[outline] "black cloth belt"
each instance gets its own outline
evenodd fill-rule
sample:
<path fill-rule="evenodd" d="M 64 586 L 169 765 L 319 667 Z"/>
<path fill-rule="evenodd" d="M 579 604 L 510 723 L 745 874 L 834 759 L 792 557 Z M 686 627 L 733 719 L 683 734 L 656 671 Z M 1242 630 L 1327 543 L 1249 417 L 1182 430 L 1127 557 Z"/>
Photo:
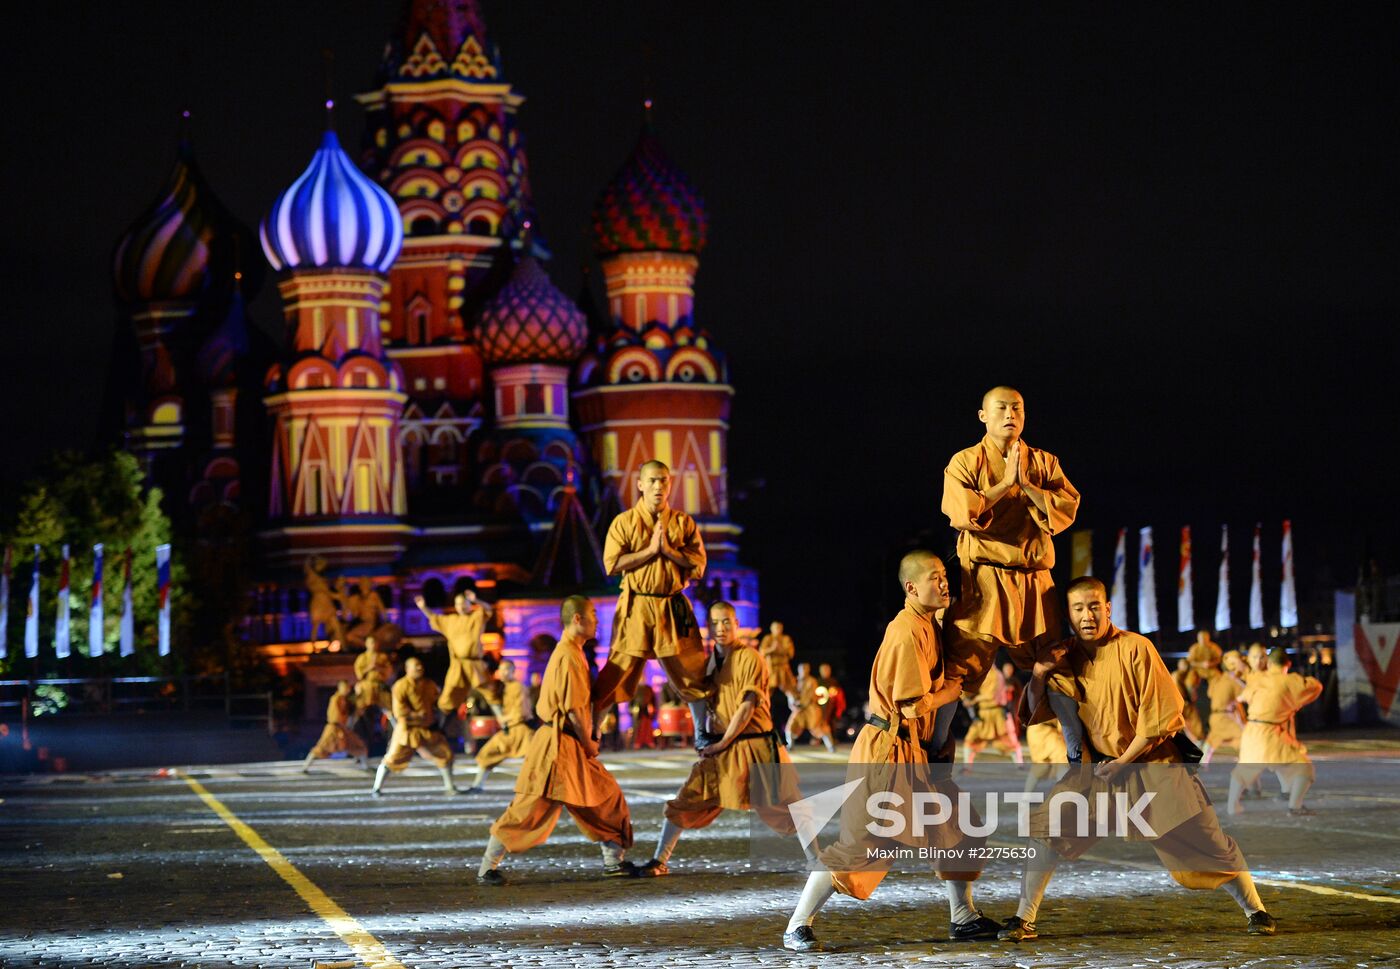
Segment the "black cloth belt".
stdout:
<path fill-rule="evenodd" d="M 867 719 L 867 724 L 874 726 L 883 731 L 889 731 L 892 723 L 887 719 L 874 714 L 870 714 Z M 907 724 L 902 724 L 897 732 L 902 735 L 911 742 L 915 742 L 915 737 Z"/>
<path fill-rule="evenodd" d="M 1035 568 L 1023 566 L 1016 566 L 987 562 L 973 562 L 972 565 L 977 566 L 993 568 L 1004 571 L 1009 571 L 1027 574 L 1048 570 L 1041 568 Z"/>
<path fill-rule="evenodd" d="M 773 762 L 777 764 L 779 760 L 778 749 L 785 745 L 776 728 L 768 731 L 745 732 L 736 736 L 733 741 L 756 739 L 769 741 Z"/>
<path fill-rule="evenodd" d="M 681 592 L 670 594 L 659 594 L 639 592 L 632 592 L 633 595 L 642 597 L 664 599 L 668 600 L 669 607 L 678 636 L 686 637 L 697 628 L 695 624 L 694 613 L 686 596 Z"/>

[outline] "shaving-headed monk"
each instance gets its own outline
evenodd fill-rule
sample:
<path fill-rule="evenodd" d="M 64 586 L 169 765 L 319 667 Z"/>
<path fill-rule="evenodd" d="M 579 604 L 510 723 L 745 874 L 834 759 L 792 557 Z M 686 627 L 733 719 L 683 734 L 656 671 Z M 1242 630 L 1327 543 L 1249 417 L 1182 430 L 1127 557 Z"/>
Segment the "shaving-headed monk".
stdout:
<path fill-rule="evenodd" d="M 349 680 L 340 680 L 328 703 L 325 726 L 321 736 L 304 761 L 302 772 L 309 773 L 310 766 L 316 759 L 327 757 L 339 752 L 348 752 L 362 769 L 368 769 L 366 743 L 348 727 L 354 712 L 354 705 Z"/>
<path fill-rule="evenodd" d="M 391 692 L 395 725 L 388 748 L 376 772 L 371 794 L 379 797 L 387 772 L 400 772 L 407 767 L 415 752 L 432 762 L 441 773 L 445 794 L 458 794 L 452 780 L 453 753 L 445 737 L 436 726 L 436 703 L 439 693 L 437 685 L 426 677 L 422 662 L 416 657 L 410 657 L 404 663 L 404 676 L 395 683 Z"/>
<path fill-rule="evenodd" d="M 566 807 L 587 840 L 601 843 L 604 877 L 631 877 L 636 869 L 623 856 L 634 840 L 629 810 L 618 784 L 598 759 L 590 703 L 589 667 L 582 647 L 596 635 L 598 621 L 594 605 L 584 596 L 570 596 L 561 606 L 562 635 L 552 654 L 543 677 L 537 711 L 542 724 L 532 735 L 511 803 L 494 824 L 478 872 L 479 883 L 502 886 L 506 880 L 497 869 L 507 852 L 523 852 L 546 841 L 563 811 Z"/>
<path fill-rule="evenodd" d="M 939 630 L 933 615 L 948 604 L 948 585 L 944 564 L 932 552 L 917 550 L 901 559 L 898 578 L 906 597 L 904 607 L 889 624 L 872 666 L 869 693 L 869 718 L 857 736 L 850 755 L 848 778 L 862 782 L 842 806 L 841 839 L 820 854 L 828 870 L 812 871 L 783 936 L 784 948 L 800 952 L 821 949 L 811 926 L 817 912 L 837 892 L 862 900 L 870 897 L 888 872 L 887 850 L 896 852 L 927 847 L 950 849 L 966 843 L 953 822 L 935 826 L 932 836 L 907 832 L 887 838 L 870 833 L 867 803 L 871 795 L 896 788 L 908 802 L 915 787 L 927 786 L 928 755 L 924 745 L 932 728 L 931 715 L 944 701 L 958 696 L 945 684 Z M 1000 925 L 977 910 L 972 900 L 971 885 L 980 871 L 939 871 L 947 886 L 950 908 L 950 937 L 955 940 L 994 938 Z"/>
<path fill-rule="evenodd" d="M 1148 840 L 1173 878 L 1185 888 L 1197 890 L 1224 889 L 1246 914 L 1249 934 L 1273 935 L 1276 922 L 1265 909 L 1237 844 L 1223 830 L 1201 782 L 1184 768 L 1182 751 L 1173 738 L 1183 729 L 1182 698 L 1155 647 L 1144 637 L 1114 627 L 1106 586 L 1094 577 L 1081 577 L 1070 583 L 1066 594 L 1073 639 L 1044 645 L 1022 699 L 1018 718 L 1027 725 L 1050 718 L 1046 689 L 1055 680 L 1063 694 L 1074 693 L 1082 723 L 1095 749 L 1112 759 L 1070 771 L 1030 817 L 1030 835 L 1017 914 L 1008 920 L 997 938 L 1015 943 L 1038 938 L 1036 917 L 1058 862 L 1081 857 L 1108 831 L 1107 820 L 1083 815 L 1084 827 L 1065 822 L 1062 795 L 1077 795 L 1085 804 L 1107 802 L 1111 796 L 1142 805 L 1143 829 L 1125 825 L 1118 832 L 1129 840 Z"/>
<path fill-rule="evenodd" d="M 474 591 L 467 590 L 454 597 L 454 611 L 445 614 L 429 613 L 423 595 L 415 596 L 414 603 L 427 620 L 431 628 L 443 635 L 447 642 L 450 657 L 449 666 L 438 701 L 438 708 L 447 719 L 453 717 L 461 704 L 465 702 L 490 679 L 483 655 L 481 639 L 485 624 L 494 612 L 493 607 L 478 600 Z"/>
<path fill-rule="evenodd" d="M 1025 422 L 1025 401 L 1016 389 L 999 385 L 985 394 L 977 417 L 987 430 L 981 442 L 954 455 L 945 470 L 942 510 L 958 533 L 957 546 L 962 575 L 960 596 L 949 610 L 945 627 L 949 642 L 946 676 L 967 692 L 977 694 L 999 647 L 1023 670 L 1032 667 L 1038 646 L 1061 636 L 1062 615 L 1050 575 L 1056 558 L 1052 538 L 1073 524 L 1081 498 L 1051 453 L 1027 445 L 1021 437 Z M 1074 716 L 1074 703 L 1052 694 L 1051 701 L 1063 727 L 1071 763 L 1083 757 L 1083 733 Z M 946 740 L 956 708 L 951 706 L 935 715 L 934 747 Z"/>
<path fill-rule="evenodd" d="M 516 676 L 515 662 L 508 659 L 501 662 L 497 671 L 501 686 L 499 702 L 490 703 L 500 728 L 478 751 L 476 756 L 477 774 L 472 786 L 468 789 L 470 793 L 482 793 L 485 782 L 495 768 L 507 759 L 524 757 L 534 729 L 529 723 L 533 713 L 529 697 Z"/>
<path fill-rule="evenodd" d="M 1285 649 L 1276 648 L 1268 654 L 1266 671 L 1253 677 L 1236 699 L 1248 712 L 1240 743 L 1239 762 L 1232 771 L 1229 799 L 1229 813 L 1238 815 L 1243 809 L 1240 801 L 1244 789 L 1258 778 L 1265 769 L 1273 770 L 1289 795 L 1289 811 L 1294 815 L 1314 813 L 1303 804 L 1303 798 L 1315 778 L 1315 769 L 1304 745 L 1297 738 L 1294 723 L 1297 711 L 1323 694 L 1324 687 L 1318 679 L 1289 672 L 1289 659 Z"/>
<path fill-rule="evenodd" d="M 593 687 L 593 710 L 602 711 L 630 700 L 648 659 L 656 658 L 691 711 L 697 750 L 710 739 L 705 731 L 707 685 L 704 676 L 706 656 L 694 612 L 683 591 L 692 580 L 703 578 L 707 560 L 704 544 L 693 517 L 668 505 L 673 480 L 666 464 L 653 460 L 643 464 L 636 479 L 639 501 L 612 521 L 605 540 L 604 563 L 609 575 L 622 575 L 622 587 L 615 614 L 610 654 Z"/>
<path fill-rule="evenodd" d="M 765 766 L 792 762 L 775 731 L 770 708 L 769 667 L 753 647 L 740 638 L 737 615 L 732 604 L 720 600 L 709 608 L 709 620 L 716 653 L 714 708 L 717 723 L 723 723 L 723 732 L 715 742 L 703 748 L 685 783 L 665 807 L 663 827 L 653 859 L 638 869 L 639 878 L 668 875 L 669 860 L 683 831 L 701 829 L 712 823 L 724 810 L 755 811 L 770 828 L 785 835 L 796 831 L 788 805 L 802 798 L 791 771 Z M 755 766 L 764 773 L 754 776 Z"/>

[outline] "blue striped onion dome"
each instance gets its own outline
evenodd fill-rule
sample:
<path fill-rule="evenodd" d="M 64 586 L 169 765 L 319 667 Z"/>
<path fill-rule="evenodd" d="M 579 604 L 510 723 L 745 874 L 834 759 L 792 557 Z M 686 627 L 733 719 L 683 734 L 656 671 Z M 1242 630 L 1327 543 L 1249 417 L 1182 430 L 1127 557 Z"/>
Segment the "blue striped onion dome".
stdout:
<path fill-rule="evenodd" d="M 384 272 L 393 264 L 403 245 L 403 228 L 400 214 L 391 196 L 358 169 L 342 148 L 334 132 L 327 130 L 320 146 L 306 170 L 279 197 L 260 226 L 260 238 L 264 252 L 275 270 L 317 268 L 361 268 Z"/>

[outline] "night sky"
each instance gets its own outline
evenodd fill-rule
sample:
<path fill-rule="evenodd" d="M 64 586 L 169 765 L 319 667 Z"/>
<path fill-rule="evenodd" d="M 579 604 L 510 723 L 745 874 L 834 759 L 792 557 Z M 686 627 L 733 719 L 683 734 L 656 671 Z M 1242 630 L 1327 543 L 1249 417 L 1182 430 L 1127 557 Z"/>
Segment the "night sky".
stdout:
<path fill-rule="evenodd" d="M 707 198 L 712 230 L 697 282 L 697 315 L 729 357 L 735 402 L 729 475 L 749 561 L 763 569 L 764 618 L 785 618 L 801 649 L 869 651 L 898 599 L 891 569 L 902 544 L 925 530 L 942 552 L 953 540 L 937 507 L 946 458 L 982 435 L 975 413 L 984 388 L 1009 381 L 1028 396 L 1027 441 L 1056 453 L 1084 497 L 1079 524 L 1096 529 L 1096 572 L 1106 573 L 1117 527 L 1156 526 L 1163 621 L 1174 628 L 1175 529 L 1196 527 L 1198 617 L 1211 615 L 1219 523 L 1231 523 L 1236 586 L 1247 581 L 1249 527 L 1265 522 L 1267 572 L 1276 571 L 1279 520 L 1293 518 L 1304 611 L 1334 583 L 1353 580 L 1363 552 L 1400 566 L 1397 227 L 1400 14 L 1394 6 L 1162 4 L 496 3 L 483 6 L 509 80 L 529 98 L 521 114 L 554 282 L 577 292 L 592 201 L 634 145 L 643 92 L 653 95 L 661 140 Z M 7 37 L 5 186 L 6 478 L 21 477 L 56 441 L 88 446 L 115 323 L 108 258 L 117 238 L 157 192 L 173 160 L 179 110 L 191 106 L 196 157 L 216 194 L 249 226 L 311 158 L 322 124 L 323 48 L 333 48 L 337 127 L 347 146 L 358 145 L 362 115 L 349 96 L 368 89 L 399 10 L 396 1 L 268 2 L 33 5 Z M 269 281 L 254 305 L 258 324 L 276 333 L 281 310 Z"/>

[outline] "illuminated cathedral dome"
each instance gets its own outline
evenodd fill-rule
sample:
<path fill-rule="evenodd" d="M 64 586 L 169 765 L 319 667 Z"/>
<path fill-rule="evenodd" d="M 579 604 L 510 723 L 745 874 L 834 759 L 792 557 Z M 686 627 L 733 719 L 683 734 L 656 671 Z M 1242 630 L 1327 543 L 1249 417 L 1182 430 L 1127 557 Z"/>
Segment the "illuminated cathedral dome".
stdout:
<path fill-rule="evenodd" d="M 479 330 L 479 339 L 483 356 L 488 364 L 523 363 L 527 362 L 567 364 L 575 360 L 584 347 L 587 331 L 585 315 L 573 302 L 553 285 L 545 271 L 531 255 L 518 264 L 509 281 L 483 308 Z"/>
<path fill-rule="evenodd" d="M 605 256 L 625 252 L 658 251 L 698 255 L 706 242 L 707 218 L 703 201 L 687 177 L 667 157 L 648 120 L 631 155 L 599 197 L 593 212 L 593 228 L 596 252 Z"/>
<path fill-rule="evenodd" d="M 119 299 L 129 303 L 174 300 L 191 300 L 199 297 L 207 284 L 212 249 L 217 229 L 217 212 L 221 211 L 195 165 L 188 140 L 182 138 L 176 163 L 157 198 L 130 227 L 119 242 L 114 257 L 114 282 Z"/>
<path fill-rule="evenodd" d="M 355 268 L 386 272 L 397 257 L 404 241 L 401 216 L 391 196 L 361 172 L 342 149 L 334 132 L 328 129 L 309 166 L 275 202 L 259 228 L 262 247 L 274 270 L 318 268 Z"/>

